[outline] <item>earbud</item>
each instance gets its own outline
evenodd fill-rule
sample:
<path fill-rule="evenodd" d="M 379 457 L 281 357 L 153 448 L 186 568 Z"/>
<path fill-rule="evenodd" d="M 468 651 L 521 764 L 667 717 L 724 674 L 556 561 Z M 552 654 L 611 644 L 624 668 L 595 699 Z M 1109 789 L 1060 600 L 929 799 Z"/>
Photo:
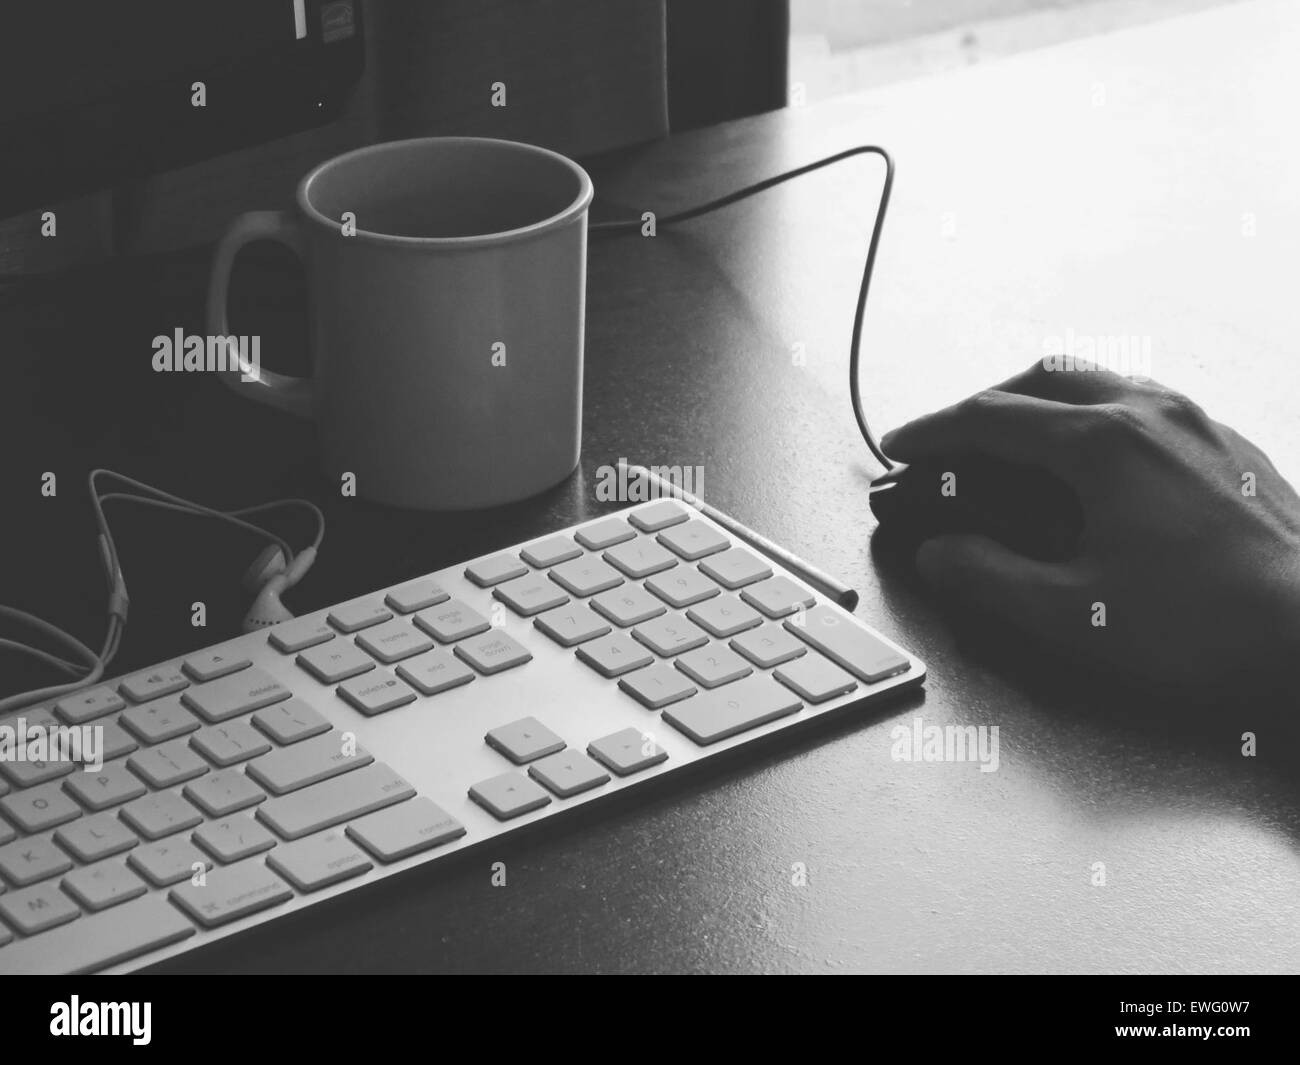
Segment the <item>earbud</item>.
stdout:
<path fill-rule="evenodd" d="M 241 579 L 241 585 L 249 594 L 257 594 L 275 576 L 286 571 L 286 562 L 283 550 L 277 544 L 270 544 L 261 551 L 245 571 Z"/>
<path fill-rule="evenodd" d="M 245 573 L 245 584 L 254 580 L 257 574 L 263 574 L 263 582 L 242 623 L 242 631 L 248 633 L 292 619 L 294 615 L 282 604 L 281 595 L 301 580 L 315 561 L 316 549 L 310 546 L 298 553 L 286 568 L 280 548 L 274 546 L 261 553 Z"/>

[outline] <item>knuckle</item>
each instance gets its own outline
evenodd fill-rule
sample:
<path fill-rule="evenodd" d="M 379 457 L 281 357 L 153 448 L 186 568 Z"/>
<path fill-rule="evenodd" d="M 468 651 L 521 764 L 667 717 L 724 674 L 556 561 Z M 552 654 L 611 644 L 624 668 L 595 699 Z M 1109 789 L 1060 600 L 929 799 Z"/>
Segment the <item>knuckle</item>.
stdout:
<path fill-rule="evenodd" d="M 1135 409 L 1125 404 L 1111 402 L 1083 408 L 1085 412 L 1080 424 L 1080 433 L 1091 441 L 1102 442 L 1129 440 L 1141 434 L 1142 430 L 1141 417 Z"/>
<path fill-rule="evenodd" d="M 1183 424 L 1199 425 L 1208 420 L 1202 408 L 1184 394 L 1170 390 L 1159 393 L 1156 399 L 1157 410 L 1162 416 Z"/>
<path fill-rule="evenodd" d="M 958 411 L 961 415 L 976 418 L 986 415 L 998 405 L 999 399 L 998 393 L 993 390 L 988 389 L 973 394 L 960 402 L 957 406 Z"/>

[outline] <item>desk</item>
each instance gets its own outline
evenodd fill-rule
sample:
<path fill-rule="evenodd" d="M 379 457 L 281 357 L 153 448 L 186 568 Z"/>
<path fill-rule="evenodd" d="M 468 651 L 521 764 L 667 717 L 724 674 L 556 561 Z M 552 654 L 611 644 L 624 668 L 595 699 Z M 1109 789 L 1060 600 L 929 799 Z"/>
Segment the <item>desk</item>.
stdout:
<path fill-rule="evenodd" d="M 451 517 L 403 513 L 334 498 L 313 470 L 311 431 L 228 396 L 214 381 L 160 380 L 148 370 L 151 336 L 178 327 L 199 332 L 206 259 L 185 255 L 40 286 L 0 311 L 4 419 L 5 597 L 87 634 L 102 632 L 103 592 L 81 479 L 90 464 L 108 465 L 223 506 L 300 493 L 327 504 L 329 527 L 320 561 L 291 603 L 309 610 L 595 514 L 594 468 L 618 460 L 703 466 L 710 501 L 859 588 L 862 614 L 929 662 L 925 694 L 598 818 L 444 871 L 430 870 L 165 966 L 169 972 L 592 971 L 1293 971 L 1300 966 L 1300 801 L 1286 757 L 1239 756 L 1245 706 L 1204 734 L 1142 724 L 1142 702 L 1061 680 L 1025 648 L 988 649 L 958 637 L 909 581 L 872 559 L 866 485 L 877 470 L 855 432 L 844 383 L 851 306 L 879 187 L 878 161 L 857 159 L 657 237 L 600 239 L 591 246 L 585 442 L 581 473 L 540 499 L 490 513 Z M 962 72 L 678 137 L 596 169 L 604 211 L 669 211 L 844 146 L 876 141 L 896 154 L 899 175 L 866 321 L 864 394 L 880 430 L 1007 376 L 1039 357 L 1050 334 L 1150 336 L 1155 373 L 1258 441 L 1293 480 L 1300 476 L 1293 252 L 1300 234 L 1300 150 L 1290 132 L 1300 91 L 1300 8 L 1253 1 Z M 121 511 L 117 523 L 135 608 L 118 667 L 124 671 L 219 639 L 240 614 L 234 580 L 253 550 L 205 524 Z M 999 725 L 1001 768 L 892 761 L 890 727 L 920 715 L 927 724 Z M 287 311 L 264 330 L 264 352 L 301 343 Z M 301 295 L 277 282 L 244 297 L 290 307 Z M 202 598 L 214 622 L 206 634 L 188 628 L 189 604 Z M 38 495 L 42 470 L 61 472 L 57 498 Z M 507 887 L 492 887 L 488 864 L 507 862 Z M 792 864 L 805 864 L 807 885 L 792 885 Z M 209 568 L 187 565 L 201 547 Z"/>

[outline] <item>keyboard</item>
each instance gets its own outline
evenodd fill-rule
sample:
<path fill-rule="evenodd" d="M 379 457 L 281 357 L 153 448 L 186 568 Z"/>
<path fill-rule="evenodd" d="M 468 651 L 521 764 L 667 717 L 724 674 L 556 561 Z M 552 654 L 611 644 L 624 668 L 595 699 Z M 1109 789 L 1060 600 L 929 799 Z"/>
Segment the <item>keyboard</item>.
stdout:
<path fill-rule="evenodd" d="M 599 802 L 758 740 L 891 696 L 924 681 L 924 664 L 690 506 L 663 498 L 324 609 L 0 719 L 0 726 L 65 726 L 101 740 L 102 768 L 67 761 L 0 760 L 0 973 L 120 972 L 142 967 L 469 848 L 576 807 Z"/>

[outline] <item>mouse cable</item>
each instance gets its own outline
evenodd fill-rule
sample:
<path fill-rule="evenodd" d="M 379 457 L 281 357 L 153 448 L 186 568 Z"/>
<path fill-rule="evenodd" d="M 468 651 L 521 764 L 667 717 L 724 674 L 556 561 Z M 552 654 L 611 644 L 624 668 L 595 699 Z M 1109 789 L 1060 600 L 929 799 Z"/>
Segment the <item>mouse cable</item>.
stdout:
<path fill-rule="evenodd" d="M 896 464 L 885 456 L 871 430 L 864 413 L 859 380 L 860 347 L 865 308 L 880 237 L 887 212 L 893 182 L 894 166 L 892 159 L 885 149 L 872 145 L 861 145 L 823 158 L 744 187 L 708 202 L 663 216 L 656 220 L 656 225 L 668 225 L 689 220 L 730 205 L 792 179 L 844 160 L 863 154 L 877 155 L 884 162 L 885 172 L 875 221 L 871 234 L 862 278 L 859 289 L 851 337 L 849 367 L 851 401 L 856 422 L 863 438 L 873 455 L 888 471 L 894 469 Z M 637 219 L 590 223 L 590 232 L 612 234 L 640 232 L 643 222 Z"/>

